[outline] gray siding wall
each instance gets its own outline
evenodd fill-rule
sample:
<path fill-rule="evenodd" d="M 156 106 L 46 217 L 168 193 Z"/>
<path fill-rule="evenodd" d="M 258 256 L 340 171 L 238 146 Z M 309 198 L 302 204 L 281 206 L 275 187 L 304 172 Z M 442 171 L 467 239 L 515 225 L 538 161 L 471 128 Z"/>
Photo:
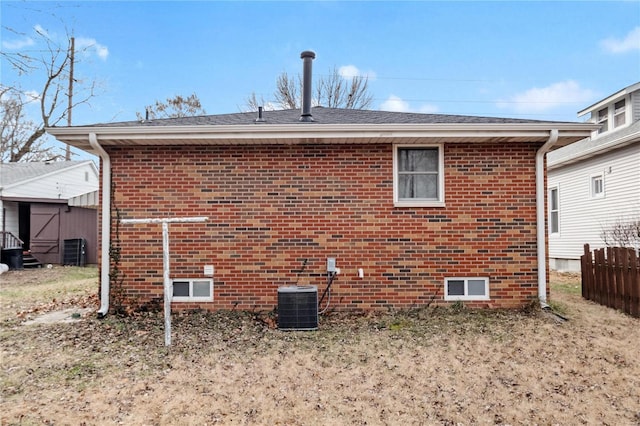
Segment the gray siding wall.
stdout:
<path fill-rule="evenodd" d="M 632 122 L 635 122 L 640 120 L 640 91 L 635 91 L 637 92 L 632 92 L 630 96 L 631 98 L 632 118 Z"/>
<path fill-rule="evenodd" d="M 587 160 L 549 171 L 548 180 L 549 188 L 557 186 L 559 190 L 560 217 L 559 222 L 560 230 L 559 234 L 549 234 L 549 254 L 552 268 L 556 259 L 579 259 L 585 243 L 590 244 L 592 248 L 605 247 L 600 235 L 602 230 L 620 221 L 624 221 L 640 217 L 640 142 Z M 605 197 L 601 198 L 591 198 L 590 189 L 591 175 L 604 172 Z"/>

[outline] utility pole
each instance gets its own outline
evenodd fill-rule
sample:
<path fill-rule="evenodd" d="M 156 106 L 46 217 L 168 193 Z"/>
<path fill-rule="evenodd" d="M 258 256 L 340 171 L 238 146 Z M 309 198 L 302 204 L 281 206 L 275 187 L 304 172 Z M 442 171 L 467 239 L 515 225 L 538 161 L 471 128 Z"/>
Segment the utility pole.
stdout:
<path fill-rule="evenodd" d="M 72 126 L 72 108 L 73 104 L 72 100 L 73 96 L 74 69 L 75 55 L 75 38 L 71 36 L 70 41 L 70 53 L 69 51 L 70 59 L 69 86 L 68 99 L 68 126 Z M 70 162 L 71 158 L 71 154 L 70 145 L 67 143 L 66 148 L 65 160 Z"/>

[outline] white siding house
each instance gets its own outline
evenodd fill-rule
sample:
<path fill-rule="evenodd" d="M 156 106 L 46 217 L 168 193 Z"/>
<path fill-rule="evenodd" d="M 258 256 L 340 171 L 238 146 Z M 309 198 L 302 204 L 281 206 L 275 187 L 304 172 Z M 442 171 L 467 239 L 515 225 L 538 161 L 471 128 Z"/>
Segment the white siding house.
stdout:
<path fill-rule="evenodd" d="M 603 231 L 617 224 L 640 220 L 640 83 L 635 83 L 579 112 L 579 116 L 589 115 L 589 120 L 601 125 L 600 129 L 593 132 L 591 137 L 547 154 L 548 178 L 548 219 L 550 268 L 561 271 L 579 271 L 584 244 L 589 244 L 592 249 L 606 246 L 602 236 Z"/>
<path fill-rule="evenodd" d="M 0 248 L 7 248 L 17 246 L 30 251 L 40 260 L 49 263 L 57 263 L 61 261 L 61 248 L 66 238 L 83 237 L 94 246 L 97 238 L 96 206 L 99 183 L 98 171 L 93 161 L 82 161 L 15 163 L 0 163 L 0 241 Z M 95 257 L 91 252 L 91 260 Z"/>
<path fill-rule="evenodd" d="M 0 223 L 3 231 L 11 232 L 18 236 L 18 202 L 27 201 L 31 202 L 42 201 L 48 202 L 58 200 L 65 202 L 72 198 L 97 191 L 99 185 L 97 168 L 93 162 L 89 161 L 51 162 L 13 163 L 0 163 Z"/>

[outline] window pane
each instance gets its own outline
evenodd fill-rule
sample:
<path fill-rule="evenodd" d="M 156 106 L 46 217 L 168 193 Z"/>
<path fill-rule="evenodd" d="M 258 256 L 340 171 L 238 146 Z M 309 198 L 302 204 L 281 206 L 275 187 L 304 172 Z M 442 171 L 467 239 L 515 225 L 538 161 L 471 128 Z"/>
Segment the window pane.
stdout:
<path fill-rule="evenodd" d="M 602 193 L 602 178 L 598 176 L 599 177 L 593 177 L 592 180 L 592 187 L 593 195 L 597 195 L 601 193 Z"/>
<path fill-rule="evenodd" d="M 400 199 L 414 199 L 418 198 L 423 199 L 438 199 L 438 178 L 437 174 L 412 174 L 410 175 L 399 175 L 399 181 L 398 186 Z"/>
<path fill-rule="evenodd" d="M 557 189 L 552 189 L 550 193 L 550 198 L 551 198 L 550 202 L 551 206 L 550 205 L 551 210 L 558 210 L 558 193 Z"/>
<path fill-rule="evenodd" d="M 484 296 L 485 294 L 485 281 L 483 280 L 469 280 L 468 283 L 468 295 L 471 296 Z"/>
<path fill-rule="evenodd" d="M 605 108 L 598 111 L 598 124 L 601 124 L 602 127 L 600 128 L 598 132 L 601 133 L 606 132 L 608 129 L 608 108 Z"/>
<path fill-rule="evenodd" d="M 625 107 L 625 100 L 621 100 L 621 101 L 615 103 L 614 108 L 614 127 L 617 127 L 625 124 L 626 120 Z"/>
<path fill-rule="evenodd" d="M 210 297 L 210 282 L 208 281 L 194 281 L 193 284 L 193 297 Z"/>
<path fill-rule="evenodd" d="M 448 296 L 464 296 L 464 281 L 462 280 L 449 280 L 448 283 Z"/>
<path fill-rule="evenodd" d="M 552 233 L 558 233 L 559 231 L 559 226 L 558 213 L 557 211 L 553 211 L 550 215 L 550 229 Z"/>
<path fill-rule="evenodd" d="M 403 172 L 407 171 L 436 172 L 438 171 L 438 148 L 430 148 L 428 149 L 398 149 L 399 159 L 399 171 Z"/>
<path fill-rule="evenodd" d="M 176 297 L 189 297 L 189 282 L 181 281 L 174 281 L 173 284 L 173 296 Z"/>

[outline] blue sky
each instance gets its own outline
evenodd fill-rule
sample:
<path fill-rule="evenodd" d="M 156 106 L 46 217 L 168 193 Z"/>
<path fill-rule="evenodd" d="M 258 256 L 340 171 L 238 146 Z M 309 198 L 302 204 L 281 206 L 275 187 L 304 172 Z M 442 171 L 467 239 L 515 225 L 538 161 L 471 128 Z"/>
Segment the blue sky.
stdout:
<path fill-rule="evenodd" d="M 86 1 L 28 2 L 3 0 L 0 4 L 2 27 L 2 52 L 42 52 L 43 44 L 36 31 L 45 32 L 53 40 L 63 40 L 72 33 L 80 51 L 75 73 L 79 81 L 97 81 L 100 89 L 90 103 L 74 110 L 73 125 L 132 120 L 145 106 L 172 96 L 196 93 L 209 114 L 239 112 L 252 92 L 271 101 L 278 73 L 301 73 L 300 51 L 315 50 L 314 75 L 328 74 L 333 68 L 368 75 L 373 101 L 372 109 L 577 121 L 576 112 L 614 92 L 640 80 L 640 1 L 576 2 L 481 2 L 354 2 L 218 2 Z M 42 77 L 18 75 L 2 60 L 2 85 L 17 84 L 36 95 L 42 87 Z"/>

